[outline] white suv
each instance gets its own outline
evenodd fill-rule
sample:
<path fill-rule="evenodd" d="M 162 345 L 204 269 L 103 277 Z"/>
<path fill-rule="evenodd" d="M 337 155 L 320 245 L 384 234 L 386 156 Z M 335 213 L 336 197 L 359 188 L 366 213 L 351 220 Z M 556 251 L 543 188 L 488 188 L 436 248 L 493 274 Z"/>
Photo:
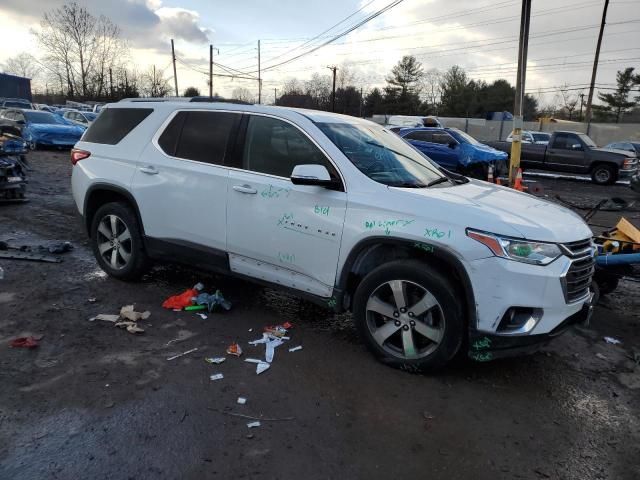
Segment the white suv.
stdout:
<path fill-rule="evenodd" d="M 445 171 L 389 130 L 358 118 L 308 110 L 213 102 L 139 99 L 108 105 L 72 151 L 74 198 L 92 241 L 95 255 L 101 268 L 114 278 L 135 279 L 143 273 L 152 259 L 185 263 L 295 290 L 299 295 L 337 311 L 350 310 L 364 342 L 383 361 L 409 370 L 441 368 L 460 351 L 481 362 L 532 348 L 564 330 L 570 324 L 588 319 L 593 258 L 590 228 L 575 213 L 535 197 Z"/>

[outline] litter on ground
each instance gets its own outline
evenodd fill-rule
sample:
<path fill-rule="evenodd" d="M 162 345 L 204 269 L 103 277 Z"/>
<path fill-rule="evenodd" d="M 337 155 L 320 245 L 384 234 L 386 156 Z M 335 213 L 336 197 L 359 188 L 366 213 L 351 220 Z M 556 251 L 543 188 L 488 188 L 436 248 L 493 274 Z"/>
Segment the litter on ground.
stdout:
<path fill-rule="evenodd" d="M 254 428 L 262 426 L 260 425 L 262 424 L 258 421 L 253 422 L 247 423 L 247 427 L 250 428 Z"/>
<path fill-rule="evenodd" d="M 302 349 L 302 346 L 297 346 L 295 347 L 289 348 L 289 352 L 293 352 L 298 351 Z"/>
<path fill-rule="evenodd" d="M 238 397 L 237 402 L 237 403 L 242 405 L 246 404 L 247 400 L 245 397 Z"/>
<path fill-rule="evenodd" d="M 187 355 L 194 352 L 198 350 L 197 346 L 196 348 L 194 348 L 167 358 L 168 361 L 173 360 L 180 357 Z"/>
<path fill-rule="evenodd" d="M 10 346 L 13 348 L 26 348 L 30 349 L 35 348 L 39 346 L 37 339 L 32 336 L 27 337 L 20 337 L 15 339 L 10 342 Z"/>
<path fill-rule="evenodd" d="M 613 337 L 607 336 L 606 337 L 605 335 L 604 340 L 606 343 L 615 345 L 623 343 L 620 340 Z"/>
<path fill-rule="evenodd" d="M 196 314 L 201 317 L 201 319 L 205 320 L 209 317 L 206 314 L 202 313 L 198 313 Z"/>
<path fill-rule="evenodd" d="M 219 364 L 223 363 L 226 359 L 226 357 L 209 357 L 204 360 L 208 363 L 215 364 Z"/>
<path fill-rule="evenodd" d="M 113 323 L 117 327 L 125 329 L 130 333 L 135 334 L 144 333 L 144 330 L 135 323 L 139 320 L 145 320 L 149 318 L 151 314 L 149 311 L 141 312 L 135 311 L 133 305 L 122 306 L 119 315 L 105 314 L 99 314 L 88 319 L 92 322 L 98 320 L 105 321 Z"/>
<path fill-rule="evenodd" d="M 192 305 L 192 299 L 197 296 L 204 287 L 203 283 L 197 283 L 193 288 L 189 289 L 178 295 L 171 296 L 163 302 L 162 307 L 168 309 L 176 309 L 181 310 L 186 307 Z"/>
<path fill-rule="evenodd" d="M 206 306 L 206 307 L 210 313 L 219 306 L 228 311 L 231 309 L 231 303 L 224 298 L 219 289 L 213 294 L 201 293 L 195 298 L 194 303 L 201 306 Z"/>
<path fill-rule="evenodd" d="M 238 357 L 242 355 L 242 350 L 239 344 L 235 343 L 234 343 L 230 345 L 229 345 L 226 351 L 227 353 L 228 354 L 233 355 Z"/>
<path fill-rule="evenodd" d="M 215 381 L 215 380 L 219 380 L 224 378 L 224 375 L 220 373 L 216 374 L 214 374 L 210 376 L 210 380 Z"/>

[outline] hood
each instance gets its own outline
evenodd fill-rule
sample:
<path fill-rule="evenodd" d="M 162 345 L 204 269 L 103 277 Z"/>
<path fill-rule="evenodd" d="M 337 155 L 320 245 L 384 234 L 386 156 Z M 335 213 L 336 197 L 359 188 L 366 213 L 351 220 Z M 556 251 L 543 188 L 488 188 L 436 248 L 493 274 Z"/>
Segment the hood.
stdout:
<path fill-rule="evenodd" d="M 631 158 L 633 158 L 637 156 L 634 152 L 629 152 L 631 151 L 617 149 L 607 148 L 592 148 L 589 150 L 593 151 L 610 153 L 614 153 L 622 155 Z"/>
<path fill-rule="evenodd" d="M 460 163 L 465 166 L 472 163 L 483 162 L 491 162 L 499 160 L 506 160 L 508 156 L 507 152 L 502 152 L 484 144 L 476 145 L 465 143 L 461 143 L 460 146 L 463 154 L 460 157 Z"/>
<path fill-rule="evenodd" d="M 28 127 L 33 133 L 42 134 L 42 133 L 65 134 L 78 135 L 78 136 L 82 135 L 83 131 L 80 127 L 73 125 L 49 124 L 29 124 Z"/>
<path fill-rule="evenodd" d="M 585 239 L 592 236 L 591 230 L 579 215 L 566 208 L 531 195 L 478 180 L 471 180 L 469 183 L 452 187 L 434 188 L 400 189 L 408 195 L 423 196 L 427 202 L 425 207 L 431 212 L 442 212 L 442 215 L 449 218 L 455 214 L 457 223 L 467 227 L 502 235 L 540 241 L 555 242 L 567 242 Z"/>

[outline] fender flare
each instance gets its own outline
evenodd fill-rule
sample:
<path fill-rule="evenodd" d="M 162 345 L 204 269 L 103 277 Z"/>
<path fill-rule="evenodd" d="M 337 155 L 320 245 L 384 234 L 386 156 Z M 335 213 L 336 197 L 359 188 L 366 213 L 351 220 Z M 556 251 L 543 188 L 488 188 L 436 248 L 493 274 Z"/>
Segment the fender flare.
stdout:
<path fill-rule="evenodd" d="M 137 202 L 131 193 L 124 188 L 107 183 L 99 182 L 91 185 L 88 189 L 84 197 L 83 214 L 84 223 L 88 235 L 90 236 L 91 223 L 87 217 L 87 213 L 89 202 L 93 194 L 102 191 L 112 192 L 125 197 L 133 209 L 143 236 L 145 235 L 144 227 Z"/>
<path fill-rule="evenodd" d="M 337 305 L 343 305 L 344 298 L 347 288 L 348 277 L 357 261 L 365 251 L 376 245 L 397 245 L 410 248 L 416 248 L 416 244 L 428 245 L 434 248 L 428 253 L 440 261 L 452 267 L 461 281 L 461 288 L 465 297 L 466 305 L 466 310 L 469 326 L 474 326 L 477 324 L 476 317 L 476 306 L 474 293 L 470 278 L 465 267 L 458 257 L 450 250 L 423 240 L 414 241 L 396 237 L 380 236 L 375 236 L 364 239 L 357 243 L 350 252 L 338 276 L 336 287 L 336 300 Z"/>

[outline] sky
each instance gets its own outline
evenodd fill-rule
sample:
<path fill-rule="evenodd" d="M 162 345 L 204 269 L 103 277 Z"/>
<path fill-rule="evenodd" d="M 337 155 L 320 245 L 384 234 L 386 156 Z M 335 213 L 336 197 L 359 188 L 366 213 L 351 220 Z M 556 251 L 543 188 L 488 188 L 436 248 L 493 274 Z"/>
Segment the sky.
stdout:
<path fill-rule="evenodd" d="M 131 64 L 143 71 L 154 65 L 172 79 L 170 39 L 175 39 L 179 90 L 195 85 L 203 94 L 208 92 L 207 80 L 209 44 L 214 46 L 215 73 L 245 72 L 245 76 L 256 77 L 259 39 L 263 84 L 263 103 L 273 102 L 274 91 L 290 78 L 307 79 L 315 72 L 329 76 L 327 67 L 333 65 L 356 74 L 355 83 L 365 91 L 385 85 L 385 77 L 403 55 L 414 54 L 426 70 L 434 68 L 443 71 L 454 65 L 462 66 L 471 78 L 492 81 L 502 77 L 515 84 L 521 0 L 406 0 L 336 41 L 311 53 L 306 53 L 394 1 L 390 0 L 239 0 L 233 1 L 185 0 L 77 0 L 95 15 L 105 15 L 120 27 L 128 43 Z M 539 99 L 541 104 L 549 103 L 564 85 L 574 94 L 587 91 L 604 0 L 533 0 L 530 34 L 526 91 Z M 640 0 L 610 0 L 596 83 L 603 93 L 615 85 L 615 71 L 631 66 L 640 69 Z M 42 14 L 63 4 L 65 0 L 0 0 L 0 63 L 24 50 L 39 57 L 39 49 L 33 31 L 37 31 Z M 214 76 L 214 91 L 228 97 L 236 87 L 245 87 L 257 94 L 258 81 Z M 302 53 L 300 59 L 278 65 Z"/>

